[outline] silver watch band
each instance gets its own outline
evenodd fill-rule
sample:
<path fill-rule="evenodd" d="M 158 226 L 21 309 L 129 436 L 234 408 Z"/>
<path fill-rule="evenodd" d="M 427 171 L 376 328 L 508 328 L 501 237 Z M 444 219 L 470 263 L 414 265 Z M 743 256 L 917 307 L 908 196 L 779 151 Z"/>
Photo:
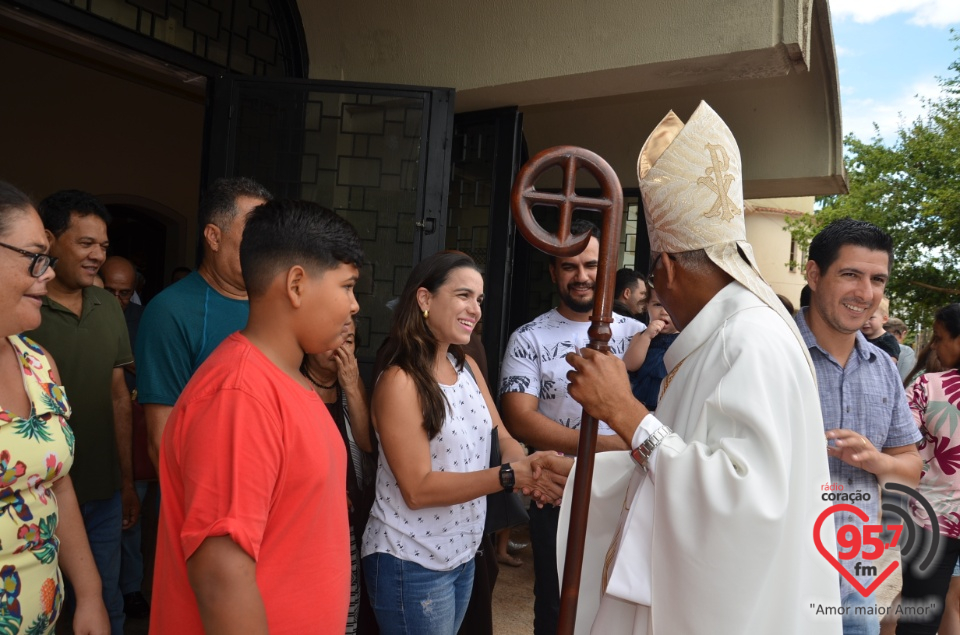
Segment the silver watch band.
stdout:
<path fill-rule="evenodd" d="M 653 452 L 672 431 L 668 426 L 663 425 L 649 435 L 641 445 L 631 451 L 631 456 L 638 465 L 646 471 L 648 468 L 646 464 L 649 458 Z"/>

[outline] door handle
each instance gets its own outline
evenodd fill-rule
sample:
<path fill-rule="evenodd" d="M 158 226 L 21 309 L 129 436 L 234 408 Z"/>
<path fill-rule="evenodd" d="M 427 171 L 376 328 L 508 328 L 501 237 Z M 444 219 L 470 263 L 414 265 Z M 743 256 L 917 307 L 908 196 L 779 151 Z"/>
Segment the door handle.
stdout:
<path fill-rule="evenodd" d="M 421 230 L 425 235 L 429 235 L 435 232 L 436 228 L 436 219 L 431 217 L 427 217 L 422 220 L 415 222 L 415 226 Z"/>

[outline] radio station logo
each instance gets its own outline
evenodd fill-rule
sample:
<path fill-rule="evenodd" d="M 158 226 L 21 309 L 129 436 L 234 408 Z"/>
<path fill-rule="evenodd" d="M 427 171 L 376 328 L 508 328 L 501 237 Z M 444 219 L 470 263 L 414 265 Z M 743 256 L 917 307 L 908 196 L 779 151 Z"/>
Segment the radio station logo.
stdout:
<path fill-rule="evenodd" d="M 899 560 L 893 560 L 880 572 L 876 563 L 886 550 L 900 543 L 902 557 L 911 558 L 918 549 L 918 556 L 924 548 L 928 553 L 918 562 L 917 572 L 921 574 L 929 569 L 938 551 L 939 543 L 939 524 L 931 504 L 917 491 L 901 484 L 889 483 L 884 486 L 886 491 L 905 494 L 913 499 L 925 510 L 932 525 L 928 544 L 924 545 L 917 539 L 918 530 L 908 510 L 898 504 L 890 502 L 882 504 L 882 510 L 899 516 L 904 524 L 863 524 L 861 528 L 853 524 L 846 524 L 836 528 L 837 557 L 822 544 L 820 530 L 828 516 L 841 512 L 853 514 L 865 523 L 869 521 L 869 515 L 858 507 L 847 502 L 835 504 L 824 510 L 818 517 L 813 529 L 814 542 L 819 552 L 851 585 L 855 590 L 865 597 L 873 593 L 900 565 Z M 823 486 L 830 492 L 824 492 L 824 500 L 869 500 L 869 494 L 838 495 L 832 491 L 841 488 Z M 873 576 L 873 581 L 866 587 L 856 576 Z M 885 542 L 881 535 L 886 528 L 891 538 Z M 850 569 L 843 563 L 848 561 L 855 561 Z"/>

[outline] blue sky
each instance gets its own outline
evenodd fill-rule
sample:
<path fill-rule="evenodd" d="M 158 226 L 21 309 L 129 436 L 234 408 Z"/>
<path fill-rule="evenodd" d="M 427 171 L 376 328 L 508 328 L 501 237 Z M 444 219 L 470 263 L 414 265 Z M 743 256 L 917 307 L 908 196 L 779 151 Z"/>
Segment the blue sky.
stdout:
<path fill-rule="evenodd" d="M 872 124 L 876 122 L 886 143 L 892 143 L 899 120 L 913 121 L 922 111 L 920 97 L 932 98 L 939 94 L 937 76 L 950 76 L 949 64 L 960 56 L 951 37 L 950 28 L 960 31 L 960 0 L 830 0 L 835 43 L 837 49 L 844 134 L 851 133 L 866 141 L 874 136 Z"/>

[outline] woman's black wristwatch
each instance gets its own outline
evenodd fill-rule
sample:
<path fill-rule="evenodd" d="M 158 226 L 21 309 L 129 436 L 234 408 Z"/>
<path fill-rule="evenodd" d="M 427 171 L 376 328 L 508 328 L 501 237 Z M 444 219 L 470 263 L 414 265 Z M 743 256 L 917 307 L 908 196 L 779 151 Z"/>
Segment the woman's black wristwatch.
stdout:
<path fill-rule="evenodd" d="M 507 493 L 512 493 L 515 485 L 515 474 L 509 463 L 505 463 L 500 466 L 499 479 L 502 487 Z"/>

